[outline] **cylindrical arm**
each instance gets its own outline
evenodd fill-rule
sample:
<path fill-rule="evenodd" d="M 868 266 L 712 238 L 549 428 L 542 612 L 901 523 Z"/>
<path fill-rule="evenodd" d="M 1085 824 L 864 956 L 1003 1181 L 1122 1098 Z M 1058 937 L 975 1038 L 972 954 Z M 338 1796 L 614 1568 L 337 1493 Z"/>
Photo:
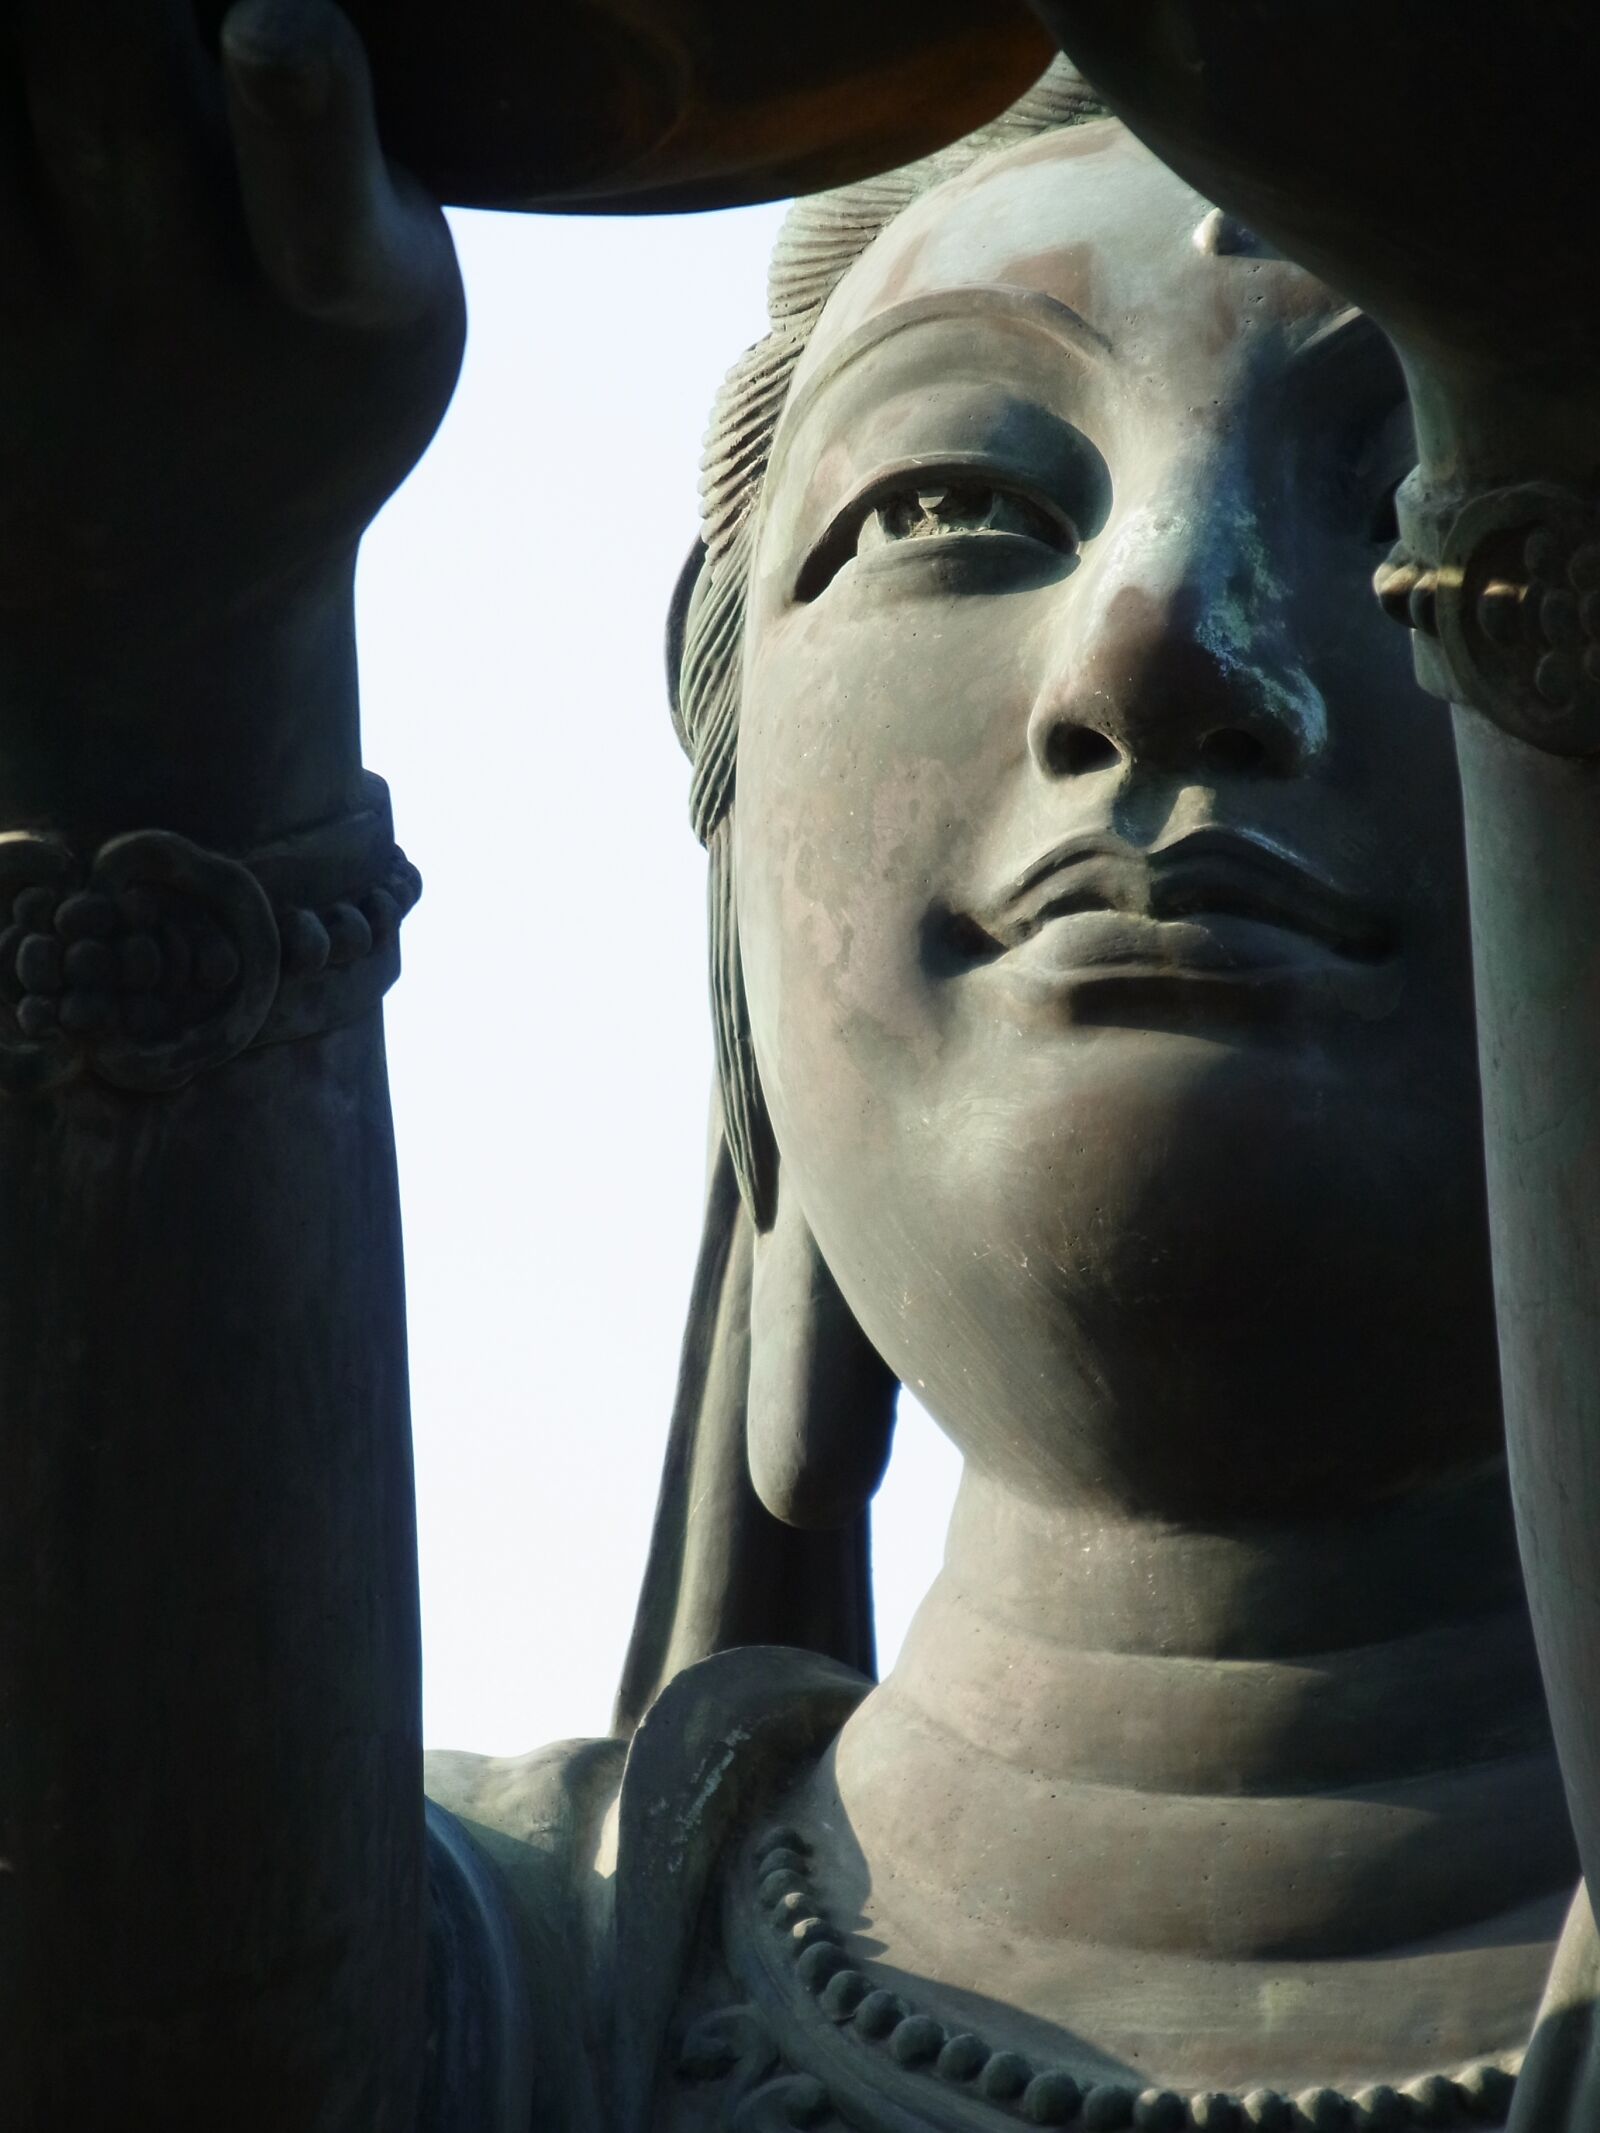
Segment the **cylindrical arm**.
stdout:
<path fill-rule="evenodd" d="M 0 176 L 8 297 L 0 319 L 0 1340 L 0 2123 L 8 2133 L 413 2133 L 425 2026 L 417 1596 L 397 1197 L 379 1010 L 408 870 L 372 871 L 374 810 L 360 770 L 351 585 L 361 533 L 425 448 L 454 388 L 464 336 L 462 290 L 443 217 L 381 151 L 363 52 L 347 21 L 323 0 L 239 0 L 212 50 L 190 0 L 20 0 L 7 10 L 8 136 Z"/>
<path fill-rule="evenodd" d="M 1590 1889 L 1600 1889 L 1600 762 L 1555 758 L 1501 733 L 1475 712 L 1456 717 L 1466 816 L 1497 1306 L 1512 1477 L 1530 1600 L 1575 1827 Z"/>
<path fill-rule="evenodd" d="M 47 1096 L 0 1103 L 0 1420 L 0 2110 L 21 2133 L 156 2126 L 250 2133 L 408 2133 L 422 2036 L 421 1807 L 416 1582 L 397 1203 L 381 1029 L 376 1011 L 355 1027 L 254 1051 L 172 1095 L 126 1094 L 89 1078 Z"/>

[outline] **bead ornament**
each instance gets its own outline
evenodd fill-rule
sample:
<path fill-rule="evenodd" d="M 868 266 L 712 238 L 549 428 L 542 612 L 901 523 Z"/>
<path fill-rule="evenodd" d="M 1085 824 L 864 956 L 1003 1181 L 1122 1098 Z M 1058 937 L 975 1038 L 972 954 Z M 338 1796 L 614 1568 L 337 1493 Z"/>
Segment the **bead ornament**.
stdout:
<path fill-rule="evenodd" d="M 831 1923 L 810 1882 L 811 1845 L 798 1830 L 785 1826 L 765 1832 L 755 1847 L 754 1893 L 773 1932 L 793 1950 L 798 1980 L 815 1998 L 823 2014 L 901 2067 L 973 2094 L 1019 2126 L 1068 2127 L 1092 2133 L 1340 2133 L 1450 2126 L 1503 2127 L 1515 2093 L 1516 2072 L 1500 2061 L 1482 2061 L 1453 2074 L 1433 2071 L 1398 2088 L 1375 2084 L 1350 2093 L 1328 2085 L 1291 2094 L 1261 2086 L 1242 2093 L 1207 2091 L 1191 2094 L 1112 2081 L 1086 2085 L 1067 2068 L 1037 2063 L 1015 2050 L 993 2050 L 972 2031 L 949 2031 L 931 2014 L 913 2007 L 901 1994 L 876 1986 L 850 1962 L 843 1935 Z"/>
<path fill-rule="evenodd" d="M 1374 591 L 1383 611 L 1414 634 L 1419 678 L 1431 692 L 1478 710 L 1507 731 L 1555 754 L 1590 754 L 1600 751 L 1600 503 L 1548 484 L 1534 484 L 1457 499 L 1432 499 L 1412 478 L 1396 495 L 1403 539 L 1374 575 Z"/>
<path fill-rule="evenodd" d="M 172 1090 L 256 1044 L 319 1033 L 354 1019 L 381 998 L 398 971 L 398 926 L 420 896 L 420 876 L 393 841 L 382 781 L 368 779 L 374 804 L 362 813 L 241 860 L 204 849 L 170 832 L 145 831 L 114 838 L 85 862 L 59 839 L 26 832 L 0 834 L 0 1092 L 25 1095 L 60 1085 L 87 1071 L 125 1090 Z M 310 901 L 294 896 L 297 881 L 313 888 Z"/>

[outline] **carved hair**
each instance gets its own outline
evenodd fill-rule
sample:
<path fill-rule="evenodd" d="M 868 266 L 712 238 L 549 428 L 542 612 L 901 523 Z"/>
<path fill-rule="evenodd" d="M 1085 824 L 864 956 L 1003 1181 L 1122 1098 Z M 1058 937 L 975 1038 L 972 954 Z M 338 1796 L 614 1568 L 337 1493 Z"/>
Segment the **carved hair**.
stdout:
<path fill-rule="evenodd" d="M 1063 60 L 1052 67 L 1026 95 L 993 123 L 927 159 L 857 185 L 797 202 L 785 220 L 771 260 L 768 293 L 769 332 L 732 369 L 715 401 L 702 464 L 702 545 L 681 590 L 673 632 L 673 722 L 693 767 L 690 804 L 692 825 L 708 851 L 711 985 L 724 1130 L 744 1202 L 759 1230 L 770 1227 L 776 1198 L 776 1152 L 756 1072 L 736 932 L 732 835 L 746 607 L 759 502 L 775 434 L 798 363 L 829 297 L 854 261 L 914 200 L 985 158 L 1046 132 L 1106 115 L 1090 90 Z"/>
<path fill-rule="evenodd" d="M 774 436 L 799 360 L 828 297 L 856 258 L 914 199 L 988 155 L 1034 136 L 1102 114 L 1079 79 L 1059 65 L 1003 118 L 938 156 L 874 181 L 799 203 L 785 222 L 770 271 L 770 333 L 735 366 L 716 402 L 704 460 L 702 544 L 681 579 L 667 635 L 674 722 L 693 765 L 691 815 L 710 859 L 710 946 L 722 1130 L 714 1136 L 704 1224 L 650 1551 L 613 1724 L 630 1734 L 663 1686 L 682 1668 L 733 1645 L 780 1644 L 830 1656 L 862 1676 L 875 1673 L 868 1511 L 829 1531 L 798 1530 L 772 1514 L 755 1492 L 747 1453 L 755 1232 L 770 1228 L 776 1209 L 777 1159 L 754 1062 L 736 934 L 732 839 L 745 613 L 758 507 Z M 885 1426 L 883 1381 L 854 1388 L 832 1420 L 846 1434 Z"/>

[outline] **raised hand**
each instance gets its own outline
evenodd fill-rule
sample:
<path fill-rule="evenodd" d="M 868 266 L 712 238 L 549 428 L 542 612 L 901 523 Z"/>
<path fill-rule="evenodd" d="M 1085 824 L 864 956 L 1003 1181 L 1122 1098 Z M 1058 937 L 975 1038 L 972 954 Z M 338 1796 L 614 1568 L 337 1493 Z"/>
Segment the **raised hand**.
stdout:
<path fill-rule="evenodd" d="M 0 52 L 0 260 L 0 815 L 71 812 L 114 819 L 160 757 L 176 783 L 162 814 L 245 830 L 329 809 L 356 765 L 348 592 L 359 535 L 426 446 L 452 393 L 463 343 L 463 301 L 449 234 L 438 208 L 384 162 L 363 53 L 349 22 L 325 0 L 245 0 L 226 16 L 218 55 L 205 48 L 191 0 L 20 0 Z M 60 786 L 63 723 L 88 727 L 105 776 Z"/>
<path fill-rule="evenodd" d="M 1522 363 L 1534 348 L 1543 362 L 1589 362 L 1600 311 L 1592 269 L 1594 201 L 1600 196 L 1600 131 L 1593 123 L 1593 90 L 1600 58 L 1600 15 L 1582 0 L 1535 0 L 1495 19 L 1445 0 L 1135 0 L 1034 0 L 1037 9 L 1074 60 L 1165 161 L 1369 310 L 1408 348 Z"/>

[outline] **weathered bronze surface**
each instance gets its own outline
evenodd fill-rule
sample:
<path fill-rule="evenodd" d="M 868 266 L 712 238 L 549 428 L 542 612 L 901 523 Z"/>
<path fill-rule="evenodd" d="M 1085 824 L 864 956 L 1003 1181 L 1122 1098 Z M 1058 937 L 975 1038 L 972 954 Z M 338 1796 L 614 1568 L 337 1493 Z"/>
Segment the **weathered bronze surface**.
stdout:
<path fill-rule="evenodd" d="M 245 0 L 211 51 L 186 0 L 17 0 L 1 52 L 12 124 L 0 173 L 0 894 L 0 1618 L 0 2123 L 31 2133 L 701 2133 L 1432 2127 L 1587 2133 L 1600 2121 L 1599 1863 L 1600 1280 L 1600 751 L 1592 296 L 1565 247 L 1594 146 L 1565 77 L 1484 132 L 1479 54 L 1437 50 L 1441 9 L 1054 1 L 1047 13 L 1169 170 L 1065 67 L 941 156 L 800 206 L 773 261 L 771 331 L 732 371 L 709 433 L 702 531 L 669 623 L 671 698 L 708 865 L 718 1125 L 657 1526 L 612 1736 L 505 1762 L 449 1752 L 422 1762 L 399 1235 L 378 1006 L 416 883 L 359 753 L 351 588 L 362 530 L 426 445 L 454 386 L 464 322 L 449 234 L 428 190 L 385 158 L 358 34 L 321 0 Z M 665 105 L 568 51 L 572 113 L 511 188 L 644 185 L 659 206 L 886 151 L 880 75 L 915 12 L 852 23 L 840 57 L 865 103 L 793 98 L 806 49 L 759 24 L 728 98 L 760 138 L 708 124 L 688 160 L 648 161 Z M 867 1521 L 902 1383 L 920 1394 L 967 1462 L 944 1568 L 888 1681 L 874 1681 Z M 1425 72 L 1447 182 L 1376 212 Z M 1593 59 L 1600 28 L 1555 4 L 1528 11 L 1542 65 Z M 1522 200 L 1516 267 L 1464 273 L 1469 224 Z M 381 93 L 405 124 L 397 54 L 374 16 Z M 954 112 L 942 87 L 902 141 L 927 147 Z M 1559 194 L 1545 251 L 1528 186 Z M 975 109 L 1022 51 L 1007 31 Z"/>

